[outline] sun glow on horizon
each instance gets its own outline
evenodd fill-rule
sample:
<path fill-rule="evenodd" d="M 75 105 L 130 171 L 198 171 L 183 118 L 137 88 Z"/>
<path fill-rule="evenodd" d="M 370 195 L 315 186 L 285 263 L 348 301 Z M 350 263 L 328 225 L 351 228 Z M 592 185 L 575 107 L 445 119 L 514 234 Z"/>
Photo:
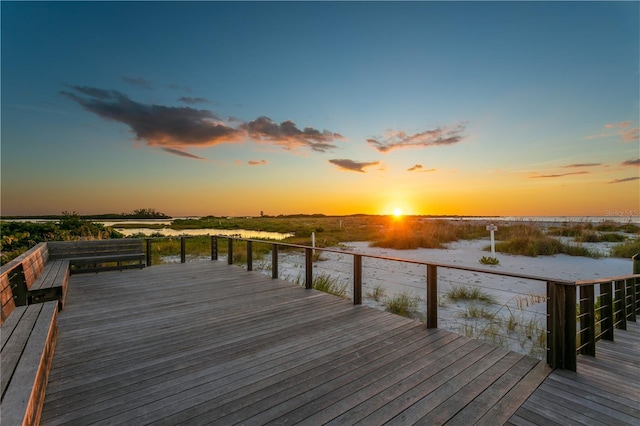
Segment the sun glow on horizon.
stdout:
<path fill-rule="evenodd" d="M 395 208 L 393 211 L 393 215 L 397 218 L 403 216 L 403 213 L 402 209 L 398 208 Z"/>

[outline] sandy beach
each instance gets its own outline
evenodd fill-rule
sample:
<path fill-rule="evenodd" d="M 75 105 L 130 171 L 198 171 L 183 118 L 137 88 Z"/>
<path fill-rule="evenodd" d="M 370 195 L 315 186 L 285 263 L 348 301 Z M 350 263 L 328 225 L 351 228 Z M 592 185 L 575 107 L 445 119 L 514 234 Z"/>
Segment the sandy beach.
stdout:
<path fill-rule="evenodd" d="M 321 275 L 330 276 L 346 288 L 347 297 L 351 297 L 353 276 L 353 252 L 358 253 L 480 269 L 487 272 L 474 272 L 438 267 L 438 327 L 491 341 L 496 344 L 538 357 L 544 356 L 544 342 L 546 327 L 546 279 L 579 280 L 611 277 L 632 274 L 632 259 L 605 257 L 597 259 L 564 255 L 532 257 L 496 254 L 501 263 L 496 266 L 481 265 L 478 259 L 491 254 L 483 249 L 491 243 L 488 239 L 452 242 L 445 249 L 396 250 L 370 247 L 368 242 L 346 242 L 342 248 L 346 253 L 322 253 L 319 261 L 314 262 L 314 277 Z M 385 303 L 403 294 L 415 299 L 414 318 L 423 319 L 426 312 L 426 266 L 364 257 L 363 262 L 363 304 L 385 310 Z M 304 253 L 280 253 L 279 270 L 281 278 L 300 283 L 304 280 Z M 451 300 L 448 296 L 453 287 L 476 287 L 491 298 L 489 302 L 462 300 Z M 493 275 L 494 270 L 543 278 L 538 280 Z M 589 247 L 607 255 L 612 243 L 599 243 Z M 269 275 L 268 263 L 259 261 L 257 269 Z"/>

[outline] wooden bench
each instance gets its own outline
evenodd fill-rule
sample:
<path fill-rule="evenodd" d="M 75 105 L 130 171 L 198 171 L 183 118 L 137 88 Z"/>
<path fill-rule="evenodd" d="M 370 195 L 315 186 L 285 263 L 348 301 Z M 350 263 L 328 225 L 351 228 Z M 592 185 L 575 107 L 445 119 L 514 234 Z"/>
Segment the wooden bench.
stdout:
<path fill-rule="evenodd" d="M 0 402 L 0 424 L 6 425 L 39 424 L 40 417 L 57 337 L 57 323 L 58 301 L 51 301 L 25 306 L 16 306 L 13 288 L 17 288 L 16 278 L 21 278 L 21 263 L 3 265 L 0 275 L 0 290 L 2 305 L 0 320 L 0 369 L 1 373 L 0 380 L 2 394 Z"/>
<path fill-rule="evenodd" d="M 69 262 L 65 260 L 49 260 L 48 243 L 41 243 L 4 265 L 3 270 L 13 270 L 10 275 L 13 279 L 12 293 L 18 306 L 54 300 L 58 300 L 61 310 L 64 306 L 68 286 L 69 268 Z"/>
<path fill-rule="evenodd" d="M 112 270 L 120 270 L 132 268 L 144 268 L 146 259 L 142 239 L 111 239 L 105 240 L 58 242 L 48 242 L 49 260 L 65 260 L 69 262 L 70 268 L 70 273 L 93 272 Z"/>

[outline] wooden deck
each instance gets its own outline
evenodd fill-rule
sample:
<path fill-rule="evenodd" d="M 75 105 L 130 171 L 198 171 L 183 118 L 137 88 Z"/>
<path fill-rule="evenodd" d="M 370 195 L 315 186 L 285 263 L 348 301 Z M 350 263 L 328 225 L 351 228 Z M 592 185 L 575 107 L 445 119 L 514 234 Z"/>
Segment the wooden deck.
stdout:
<path fill-rule="evenodd" d="M 628 322 L 627 331 L 615 330 L 615 342 L 601 340 L 597 344 L 596 357 L 579 355 L 577 372 L 558 370 L 553 371 L 543 383 L 523 405 L 510 420 L 510 424 L 519 425 L 539 424 L 550 425 L 567 425 L 571 424 L 590 425 L 640 425 L 640 324 Z"/>
<path fill-rule="evenodd" d="M 529 419 L 524 411 L 533 400 L 526 401 L 551 371 L 543 362 L 442 330 L 427 330 L 423 324 L 364 306 L 353 306 L 351 302 L 218 262 L 203 262 L 163 265 L 137 270 L 71 276 L 66 307 L 59 315 L 59 335 L 44 406 L 41 424 L 221 424 L 268 424 L 301 423 L 311 425 L 327 423 L 375 425 L 380 424 L 503 424 L 511 419 L 516 425 Z"/>

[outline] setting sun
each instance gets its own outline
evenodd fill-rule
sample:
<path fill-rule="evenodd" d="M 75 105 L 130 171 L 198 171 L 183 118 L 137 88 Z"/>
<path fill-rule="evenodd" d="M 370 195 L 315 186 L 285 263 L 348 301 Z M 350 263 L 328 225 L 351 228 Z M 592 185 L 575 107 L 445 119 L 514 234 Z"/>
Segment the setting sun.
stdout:
<path fill-rule="evenodd" d="M 403 213 L 401 209 L 399 208 L 395 208 L 393 212 L 393 214 L 395 217 L 399 217 L 402 216 Z"/>

